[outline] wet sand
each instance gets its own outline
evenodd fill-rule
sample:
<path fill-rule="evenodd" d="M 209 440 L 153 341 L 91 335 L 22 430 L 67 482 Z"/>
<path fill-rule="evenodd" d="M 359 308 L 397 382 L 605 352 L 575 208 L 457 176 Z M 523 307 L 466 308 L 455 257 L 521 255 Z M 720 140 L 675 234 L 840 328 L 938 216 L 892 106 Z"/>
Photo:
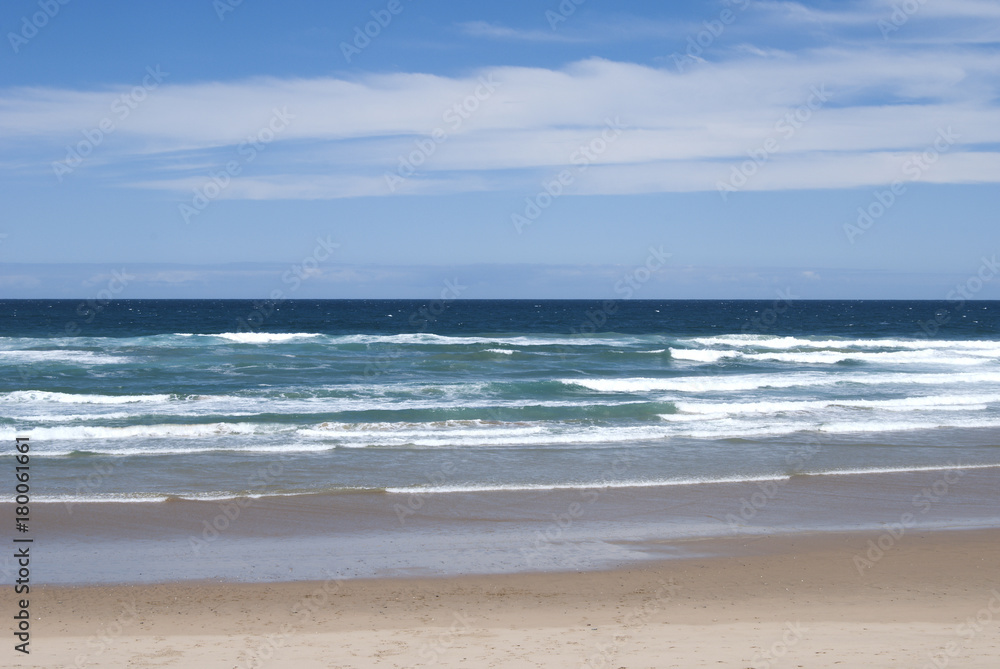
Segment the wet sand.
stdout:
<path fill-rule="evenodd" d="M 958 472 L 930 471 L 858 476 L 795 477 L 783 483 L 750 482 L 626 489 L 512 491 L 416 496 L 384 494 L 313 495 L 248 501 L 38 505 L 32 510 L 31 655 L 15 653 L 13 636 L 0 654 L 0 666 L 51 667 L 411 667 L 802 667 L 991 667 L 1000 655 L 1000 477 L 996 468 Z M 17 573 L 10 552 L 0 562 L 5 582 L 12 583 Z"/>
<path fill-rule="evenodd" d="M 271 583 L 186 583 L 32 589 L 32 655 L 16 659 L 9 648 L 2 655 L 24 667 L 281 667 L 308 668 L 442 666 L 465 667 L 995 667 L 1000 647 L 1000 530 L 926 532 L 910 531 L 897 538 L 882 533 L 814 534 L 760 538 L 732 537 L 697 541 L 705 553 L 727 552 L 729 556 L 648 562 L 621 570 L 406 579 L 365 579 Z"/>
<path fill-rule="evenodd" d="M 165 582 L 198 579 L 256 582 L 345 578 L 448 576 L 536 571 L 597 570 L 630 567 L 649 560 L 730 555 L 736 543 L 695 541 L 708 538 L 727 539 L 815 532 L 869 532 L 875 537 L 886 527 L 900 526 L 905 532 L 1000 527 L 1000 468 L 833 476 L 797 476 L 788 480 L 626 488 L 498 491 L 417 495 L 377 493 L 325 494 L 207 502 L 41 504 L 33 507 L 33 530 L 40 542 L 35 568 L 42 582 L 61 585 Z M 11 557 L 0 556 L 0 574 L 11 568 Z M 14 509 L 0 505 L 1 517 L 11 517 Z"/>

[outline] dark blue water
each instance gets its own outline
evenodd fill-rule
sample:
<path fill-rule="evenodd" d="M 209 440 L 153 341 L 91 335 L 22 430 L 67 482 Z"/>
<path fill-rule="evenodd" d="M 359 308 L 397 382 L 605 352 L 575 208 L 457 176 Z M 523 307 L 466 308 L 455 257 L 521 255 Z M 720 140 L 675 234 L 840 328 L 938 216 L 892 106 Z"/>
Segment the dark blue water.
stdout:
<path fill-rule="evenodd" d="M 127 337 L 175 333 L 270 332 L 310 332 L 332 334 L 392 334 L 423 332 L 450 335 L 491 333 L 562 334 L 601 332 L 693 336 L 723 333 L 742 333 L 860 337 L 897 337 L 992 338 L 1000 334 L 1000 301 L 810 301 L 780 300 L 639 300 L 615 301 L 563 300 L 466 300 L 444 301 L 395 300 L 286 300 L 282 302 L 242 300 L 0 300 L 0 321 L 4 337 L 57 337 L 79 335 L 95 337 Z"/>
<path fill-rule="evenodd" d="M 391 494 L 469 490 L 658 486 L 718 481 L 783 480 L 800 475 L 1000 466 L 1000 302 L 814 301 L 334 301 L 133 300 L 127 301 L 0 301 L 0 437 L 28 436 L 47 470 L 37 492 L 42 500 L 162 500 L 172 496 L 210 498 L 374 491 Z"/>

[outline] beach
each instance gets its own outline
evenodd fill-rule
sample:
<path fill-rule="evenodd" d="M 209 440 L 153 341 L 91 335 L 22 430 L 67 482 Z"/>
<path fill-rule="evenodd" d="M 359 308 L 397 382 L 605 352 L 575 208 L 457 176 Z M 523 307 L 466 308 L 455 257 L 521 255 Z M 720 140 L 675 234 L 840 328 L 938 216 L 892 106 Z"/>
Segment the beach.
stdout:
<path fill-rule="evenodd" d="M 764 482 L 588 490 L 592 505 L 576 501 L 580 491 L 440 493 L 401 518 L 393 511 L 408 500 L 403 494 L 351 494 L 206 502 L 180 500 L 163 503 L 40 505 L 33 554 L 30 608 L 33 632 L 29 667 L 129 666 L 278 667 L 698 667 L 993 667 L 1000 640 L 1000 531 L 996 527 L 997 468 L 842 476 L 800 476 L 782 484 Z"/>
<path fill-rule="evenodd" d="M 400 669 L 409 667 L 624 669 L 1000 669 L 1000 265 L 996 215 L 1000 184 L 1000 0 L 592 2 L 247 2 L 232 0 L 115 3 L 28 0 L 6 3 L 7 65 L 0 70 L 0 145 L 5 223 L 0 223 L 0 568 L 1 669 Z"/>
<path fill-rule="evenodd" d="M 600 304 L 583 302 L 467 301 L 450 305 L 430 332 L 409 332 L 416 301 L 301 301 L 272 316 L 272 333 L 230 330 L 254 305 L 238 301 L 197 302 L 131 301 L 84 336 L 66 337 L 51 329 L 72 315 L 73 303 L 0 303 L 18 316 L 0 349 L 11 373 L 2 379 L 0 433 L 31 462 L 24 502 L 0 501 L 0 516 L 18 522 L 15 547 L 31 552 L 28 567 L 10 549 L 0 556 L 0 573 L 8 584 L 30 570 L 30 587 L 5 615 L 26 615 L 30 654 L 5 651 L 4 662 L 27 667 L 523 667 L 991 667 L 995 665 L 1000 594 L 1000 468 L 996 443 L 1000 405 L 1000 304 L 937 338 L 919 337 L 913 322 L 933 306 L 925 303 L 814 302 L 783 307 L 783 331 L 747 331 L 770 302 L 632 302 L 616 305 L 614 331 L 587 332 L 578 327 Z"/>
<path fill-rule="evenodd" d="M 1000 124 L 1000 0 L 591 2 L 247 2 L 232 0 L 115 3 L 26 0 L 6 3 L 7 65 L 0 70 L 0 170 L 6 223 L 0 223 L 0 529 L 0 618 L 7 620 L 0 669 L 238 669 L 471 668 L 1000 669 Z"/>
<path fill-rule="evenodd" d="M 859 574 L 854 557 L 865 550 L 871 534 L 824 534 L 706 540 L 713 552 L 730 551 L 728 556 L 656 561 L 609 571 L 514 574 L 436 578 L 331 580 L 249 584 L 208 582 L 84 587 L 43 587 L 32 597 L 38 631 L 26 667 L 114 666 L 285 667 L 376 667 L 441 666 L 468 667 L 994 667 L 1000 646 L 1000 531 L 914 532 L 897 541 L 874 566 Z"/>

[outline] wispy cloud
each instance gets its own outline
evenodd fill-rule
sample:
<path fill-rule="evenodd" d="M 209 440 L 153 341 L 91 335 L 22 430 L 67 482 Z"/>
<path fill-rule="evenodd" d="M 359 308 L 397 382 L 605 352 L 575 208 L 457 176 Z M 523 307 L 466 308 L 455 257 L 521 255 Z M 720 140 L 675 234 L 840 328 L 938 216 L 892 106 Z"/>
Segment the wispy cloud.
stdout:
<path fill-rule="evenodd" d="M 906 3 L 895 0 L 863 0 L 859 2 L 846 3 L 836 10 L 826 10 L 791 1 L 770 1 L 754 3 L 755 14 L 761 21 L 761 27 L 769 26 L 774 30 L 810 30 L 812 35 L 823 35 L 829 40 L 844 43 L 865 43 L 873 39 L 892 42 L 898 46 L 980 44 L 995 44 L 1000 42 L 1000 28 L 995 21 L 1000 15 L 1000 5 L 992 0 L 958 0 L 946 2 L 934 2 L 926 1 Z"/>
<path fill-rule="evenodd" d="M 816 47 L 793 49 L 746 43 L 719 49 L 713 58 L 681 69 L 591 58 L 556 67 L 495 67 L 459 76 L 410 73 L 361 75 L 355 78 L 261 78 L 222 82 L 164 84 L 100 141 L 83 167 L 112 185 L 190 194 L 215 171 L 235 159 L 242 168 L 219 197 L 233 199 L 315 199 L 522 189 L 572 164 L 580 149 L 598 141 L 609 118 L 626 128 L 612 147 L 587 161 L 593 168 L 566 190 L 575 194 L 714 190 L 721 178 L 769 139 L 780 139 L 780 148 L 746 188 L 770 190 L 867 186 L 891 181 L 909 156 L 924 151 L 941 128 L 951 128 L 961 139 L 922 179 L 934 183 L 1000 182 L 997 158 L 1000 54 L 970 45 L 893 42 L 887 45 L 873 28 L 868 42 L 850 48 Z M 110 114 L 110 105 L 129 88 L 94 89 L 14 88 L 0 94 L 0 138 L 8 157 L 1 169 L 47 171 Z M 821 11 L 793 2 L 754 3 L 758 19 L 870 26 L 892 6 L 874 1 L 853 3 L 843 12 Z M 997 3 L 965 1 L 921 5 L 920 16 L 950 16 L 969 29 L 992 15 Z M 477 22 L 461 24 L 465 34 L 502 39 L 550 39 L 551 35 Z M 416 153 L 414 173 L 396 188 L 388 188 L 385 177 Z M 247 158 L 277 112 L 288 117 L 287 123 Z M 796 118 L 816 90 L 825 91 L 823 104 Z"/>
<path fill-rule="evenodd" d="M 682 38 L 692 30 L 701 29 L 700 25 L 679 21 L 666 21 L 625 15 L 604 18 L 598 23 L 581 18 L 574 18 L 573 23 L 568 25 L 559 25 L 558 29 L 553 29 L 546 25 L 540 28 L 516 28 L 483 21 L 464 22 L 457 25 L 461 33 L 472 37 L 506 41 L 577 44 L 605 44 L 609 43 Z"/>
<path fill-rule="evenodd" d="M 1000 17 L 1000 6 L 992 0 L 949 0 L 945 2 L 935 2 L 928 0 L 916 0 L 912 3 L 904 3 L 899 0 L 862 0 L 844 3 L 836 10 L 820 9 L 792 1 L 769 1 L 753 2 L 753 8 L 759 11 L 770 13 L 772 17 L 781 17 L 787 20 L 806 22 L 820 22 L 832 25 L 865 25 L 886 17 L 895 12 L 901 12 L 906 16 L 916 18 L 923 17 L 973 19 L 990 19 Z"/>
<path fill-rule="evenodd" d="M 877 19 L 878 2 L 843 3 L 849 7 L 851 11 L 830 11 L 807 6 L 799 2 L 785 1 L 762 1 L 753 3 L 754 9 L 766 15 L 768 21 L 778 21 L 821 24 L 838 26 L 853 26 L 869 24 Z"/>
<path fill-rule="evenodd" d="M 565 31 L 559 32 L 550 30 L 534 29 L 517 29 L 483 21 L 473 21 L 458 24 L 459 32 L 471 37 L 503 40 L 537 42 L 577 42 L 588 41 L 584 38 L 570 35 Z"/>

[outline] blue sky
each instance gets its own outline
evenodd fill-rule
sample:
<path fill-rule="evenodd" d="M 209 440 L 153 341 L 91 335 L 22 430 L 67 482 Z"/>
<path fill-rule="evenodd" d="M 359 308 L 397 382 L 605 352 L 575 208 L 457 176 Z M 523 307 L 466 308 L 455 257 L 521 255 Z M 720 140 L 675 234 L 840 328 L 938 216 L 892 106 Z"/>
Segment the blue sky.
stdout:
<path fill-rule="evenodd" d="M 0 297 L 398 297 L 431 298 L 460 284 L 463 298 L 778 298 L 948 298 L 960 285 L 970 298 L 1000 299 L 1000 277 L 993 279 L 1000 172 L 1000 4 L 989 0 L 813 2 L 654 2 L 585 0 L 491 3 L 397 0 L 355 2 L 186 0 L 132 3 L 9 0 L 0 15 L 5 42 L 0 47 Z"/>

